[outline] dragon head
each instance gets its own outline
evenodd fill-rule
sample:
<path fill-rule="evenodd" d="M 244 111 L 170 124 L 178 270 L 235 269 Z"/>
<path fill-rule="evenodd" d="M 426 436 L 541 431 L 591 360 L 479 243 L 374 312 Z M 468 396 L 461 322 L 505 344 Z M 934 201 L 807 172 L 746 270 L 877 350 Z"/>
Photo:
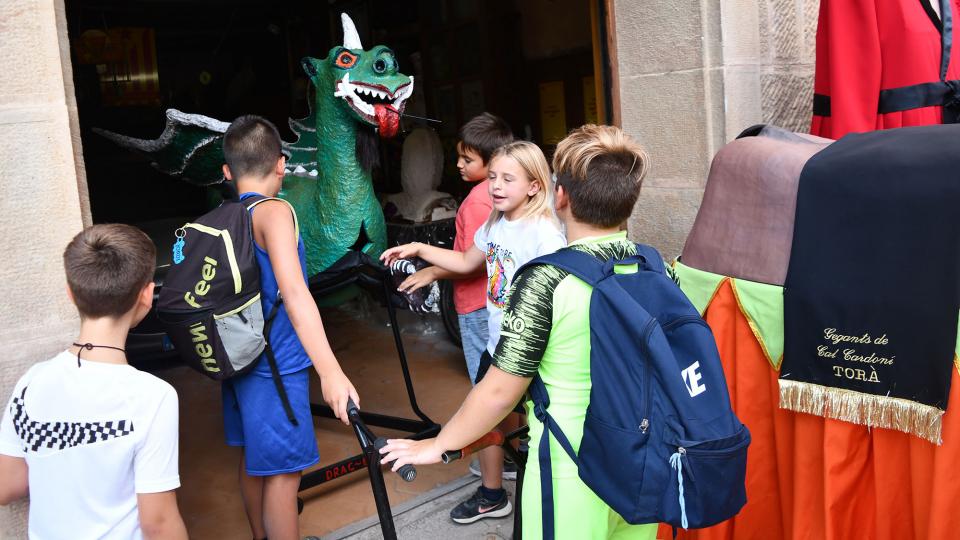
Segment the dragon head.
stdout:
<path fill-rule="evenodd" d="M 413 77 L 400 73 L 394 52 L 386 46 L 378 45 L 369 50 L 363 48 L 352 20 L 345 14 L 341 14 L 344 32 L 344 45 L 332 48 L 325 59 L 303 58 L 302 65 L 314 84 L 318 93 L 329 92 L 336 98 L 340 98 L 360 122 L 376 127 L 381 137 L 390 138 L 398 132 L 400 114 L 404 111 L 406 101 L 413 93 Z"/>

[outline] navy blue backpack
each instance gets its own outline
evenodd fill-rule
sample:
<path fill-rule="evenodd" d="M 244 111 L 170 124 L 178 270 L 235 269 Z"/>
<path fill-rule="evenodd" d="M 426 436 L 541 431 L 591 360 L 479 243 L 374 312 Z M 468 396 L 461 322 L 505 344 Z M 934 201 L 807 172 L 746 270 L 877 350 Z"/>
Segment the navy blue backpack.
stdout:
<path fill-rule="evenodd" d="M 592 386 L 578 455 L 548 411 L 550 400 L 542 379 L 535 377 L 530 387 L 535 414 L 546 428 L 538 449 L 541 479 L 552 478 L 549 439 L 553 435 L 576 465 L 583 482 L 630 524 L 661 522 L 684 528 L 703 528 L 735 516 L 746 502 L 745 485 L 746 456 L 751 434 L 732 411 L 724 375 L 712 332 L 676 284 L 665 273 L 662 259 L 654 248 L 638 244 L 638 256 L 604 262 L 591 255 L 569 248 L 536 259 L 525 265 L 548 264 L 571 273 L 593 287 L 590 305 L 591 369 Z M 554 508 L 551 481 L 541 481 L 544 539 L 554 539 Z M 636 273 L 615 273 L 614 266 L 637 264 Z"/>

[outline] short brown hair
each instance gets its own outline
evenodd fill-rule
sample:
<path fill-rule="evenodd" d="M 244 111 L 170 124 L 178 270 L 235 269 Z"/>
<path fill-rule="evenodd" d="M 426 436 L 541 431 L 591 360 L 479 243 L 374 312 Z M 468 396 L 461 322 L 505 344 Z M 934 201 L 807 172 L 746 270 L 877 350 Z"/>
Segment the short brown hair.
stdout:
<path fill-rule="evenodd" d="M 118 317 L 128 312 L 135 305 L 139 292 L 152 280 L 156 262 L 156 249 L 146 234 L 134 227 L 122 224 L 101 224 L 86 228 L 75 236 L 65 249 L 63 257 L 67 281 L 80 315 L 85 318 Z"/>
<path fill-rule="evenodd" d="M 562 186 L 569 198 L 571 212 L 574 218 L 581 222 L 604 227 L 618 226 L 628 219 L 639 195 L 642 181 L 648 167 L 648 157 L 642 146 L 617 127 L 588 124 L 574 130 L 558 144 L 553 159 L 553 167 L 558 186 Z"/>
<path fill-rule="evenodd" d="M 474 117 L 461 127 L 459 134 L 458 150 L 472 150 L 480 156 L 484 164 L 488 164 L 493 153 L 497 148 L 513 142 L 514 138 L 511 128 L 505 120 L 488 112 L 484 112 Z"/>
<path fill-rule="evenodd" d="M 260 177 L 266 176 L 272 172 L 282 152 L 282 142 L 277 129 L 273 123 L 266 119 L 255 115 L 245 115 L 238 118 L 231 123 L 225 133 L 223 143 L 224 158 L 234 180 L 249 175 Z"/>

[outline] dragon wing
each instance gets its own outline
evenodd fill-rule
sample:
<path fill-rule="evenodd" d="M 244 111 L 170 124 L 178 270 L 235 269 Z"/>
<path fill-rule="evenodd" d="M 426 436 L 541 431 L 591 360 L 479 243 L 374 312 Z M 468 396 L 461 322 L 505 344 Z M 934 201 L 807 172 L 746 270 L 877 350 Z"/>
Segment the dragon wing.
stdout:
<path fill-rule="evenodd" d="M 150 160 L 152 166 L 165 174 L 182 179 L 196 185 L 207 186 L 223 182 L 222 166 L 224 162 L 222 143 L 223 135 L 230 124 L 202 115 L 185 113 L 176 109 L 167 109 L 167 124 L 158 139 L 140 139 L 93 127 L 94 132 L 125 148 L 135 151 Z M 297 137 L 294 143 L 283 142 L 284 153 L 288 156 L 287 167 L 289 172 L 298 176 L 317 177 L 316 136 L 316 120 L 311 110 L 306 118 L 289 120 L 290 127 Z"/>
<path fill-rule="evenodd" d="M 219 183 L 224 180 L 221 168 L 223 163 L 222 138 L 229 124 L 203 115 L 184 113 L 175 109 L 168 109 L 166 113 L 167 123 L 159 138 L 151 140 L 135 138 L 97 128 L 92 130 L 124 148 L 130 149 L 145 156 L 155 168 L 168 175 L 181 178 L 190 183 L 198 185 L 211 185 Z"/>

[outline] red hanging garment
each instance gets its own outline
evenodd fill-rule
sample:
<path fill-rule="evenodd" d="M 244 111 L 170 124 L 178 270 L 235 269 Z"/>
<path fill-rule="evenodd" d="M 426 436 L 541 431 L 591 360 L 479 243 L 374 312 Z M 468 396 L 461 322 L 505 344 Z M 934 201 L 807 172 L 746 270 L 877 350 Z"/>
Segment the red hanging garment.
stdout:
<path fill-rule="evenodd" d="M 960 0 L 821 0 L 816 50 L 813 115 L 810 133 L 836 140 L 847 133 L 899 127 L 960 122 L 960 48 L 956 17 Z M 937 14 L 929 2 L 938 2 L 941 16 Z"/>

